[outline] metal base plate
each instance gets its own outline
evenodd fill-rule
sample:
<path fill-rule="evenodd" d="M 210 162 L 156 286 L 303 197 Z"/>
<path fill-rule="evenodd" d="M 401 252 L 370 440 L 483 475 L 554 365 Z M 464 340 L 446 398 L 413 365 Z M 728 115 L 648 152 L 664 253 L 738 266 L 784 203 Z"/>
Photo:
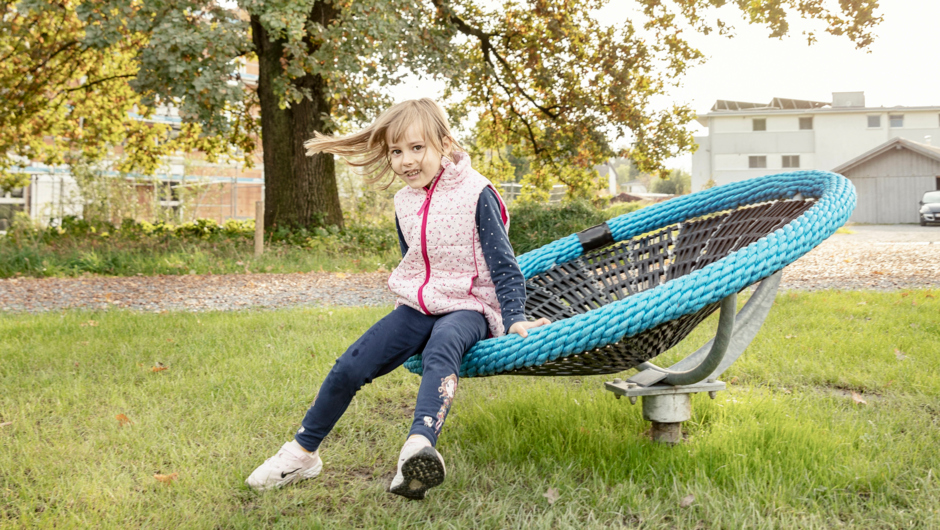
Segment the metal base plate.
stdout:
<path fill-rule="evenodd" d="M 673 385 L 655 385 L 644 387 L 625 381 L 615 380 L 611 382 L 605 382 L 605 388 L 619 396 L 636 397 L 681 394 L 688 394 L 706 392 L 714 392 L 726 390 L 726 385 L 723 381 L 706 382 L 702 382 L 689 385 L 671 386 Z"/>

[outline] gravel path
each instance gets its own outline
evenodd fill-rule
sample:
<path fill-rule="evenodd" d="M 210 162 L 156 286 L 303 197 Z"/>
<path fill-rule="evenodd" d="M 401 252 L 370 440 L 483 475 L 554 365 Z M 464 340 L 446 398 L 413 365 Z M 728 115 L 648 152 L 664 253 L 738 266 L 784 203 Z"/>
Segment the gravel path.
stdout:
<path fill-rule="evenodd" d="M 395 300 L 386 287 L 387 273 L 344 274 L 340 273 L 297 273 L 291 274 L 202 275 L 141 277 L 24 278 L 0 280 L 0 312 L 36 312 L 74 308 L 99 309 L 115 307 L 144 311 L 181 310 L 187 311 L 234 310 L 249 308 L 277 308 L 303 306 L 342 306 L 391 305 Z M 850 227 L 856 233 L 848 235 L 837 234 L 784 270 L 782 288 L 807 290 L 826 289 L 867 289 L 940 288 L 940 229 L 901 226 L 897 227 Z"/>
<path fill-rule="evenodd" d="M 249 308 L 276 308 L 302 306 L 346 306 L 391 305 L 395 300 L 386 287 L 388 273 L 345 274 L 341 273 L 294 273 L 290 274 L 254 274 L 114 277 L 92 276 L 77 278 L 27 278 L 0 280 L 0 311 L 24 311 L 31 312 L 75 308 L 100 309 L 114 307 L 145 311 L 182 310 L 186 311 L 235 310 Z"/>

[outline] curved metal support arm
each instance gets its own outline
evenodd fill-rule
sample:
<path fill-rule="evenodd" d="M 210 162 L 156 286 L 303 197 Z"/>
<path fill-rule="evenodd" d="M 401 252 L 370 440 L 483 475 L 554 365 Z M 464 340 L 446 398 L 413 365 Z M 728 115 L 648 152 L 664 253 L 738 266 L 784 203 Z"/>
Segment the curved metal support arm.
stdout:
<path fill-rule="evenodd" d="M 754 293 L 736 317 L 724 354 L 712 371 L 699 380 L 714 381 L 736 361 L 753 340 L 760 329 L 772 306 L 782 278 L 782 271 L 778 271 L 760 283 Z M 715 337 L 689 356 L 666 369 L 660 368 L 650 363 L 644 363 L 638 366 L 638 370 L 651 370 L 667 374 L 684 374 L 702 365 L 711 354 L 716 341 L 722 334 L 722 321 L 726 312 L 723 299 L 719 324 L 719 330 Z M 675 383 L 663 377 L 647 378 L 640 386 L 646 386 L 662 381 L 668 384 L 692 384 L 690 383 Z"/>
<path fill-rule="evenodd" d="M 651 363 L 642 363 L 644 368 L 667 374 L 661 382 L 672 386 L 693 384 L 702 381 L 718 368 L 726 353 L 731 340 L 734 327 L 737 301 L 736 292 L 721 300 L 719 322 L 716 337 L 712 342 L 710 350 L 703 360 L 696 366 L 687 370 L 680 370 L 663 369 Z"/>

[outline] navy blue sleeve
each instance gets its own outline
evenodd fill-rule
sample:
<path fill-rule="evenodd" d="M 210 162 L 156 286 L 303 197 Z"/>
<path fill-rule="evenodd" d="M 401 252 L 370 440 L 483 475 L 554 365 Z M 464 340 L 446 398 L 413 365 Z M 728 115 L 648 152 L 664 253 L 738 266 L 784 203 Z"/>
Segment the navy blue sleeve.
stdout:
<path fill-rule="evenodd" d="M 514 255 L 501 215 L 500 202 L 494 190 L 488 187 L 481 192 L 476 211 L 476 223 L 484 258 L 495 284 L 497 298 L 501 311 L 504 326 L 506 333 L 514 323 L 525 321 L 524 306 L 526 300 L 524 277 Z"/>
<path fill-rule="evenodd" d="M 403 259 L 409 248 L 404 238 L 403 233 L 400 227 L 398 219 L 396 213 L 395 220 L 395 224 L 398 237 L 402 257 Z"/>

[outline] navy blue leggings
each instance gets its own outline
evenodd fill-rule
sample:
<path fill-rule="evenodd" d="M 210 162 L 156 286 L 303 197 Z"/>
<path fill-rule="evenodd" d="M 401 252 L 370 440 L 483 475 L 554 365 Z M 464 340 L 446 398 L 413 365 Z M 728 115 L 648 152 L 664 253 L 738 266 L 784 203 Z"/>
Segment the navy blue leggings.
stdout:
<path fill-rule="evenodd" d="M 423 363 L 423 374 L 417 397 L 413 423 L 409 435 L 420 434 L 435 444 L 455 394 L 459 367 L 463 354 L 487 335 L 487 324 L 482 314 L 474 311 L 458 311 L 438 316 L 428 316 L 407 306 L 400 306 L 374 325 L 339 358 L 323 382 L 313 404 L 304 417 L 301 429 L 294 435 L 297 442 L 307 450 L 315 451 L 346 410 L 354 396 L 363 385 L 394 370 L 415 354 L 422 353 Z"/>

